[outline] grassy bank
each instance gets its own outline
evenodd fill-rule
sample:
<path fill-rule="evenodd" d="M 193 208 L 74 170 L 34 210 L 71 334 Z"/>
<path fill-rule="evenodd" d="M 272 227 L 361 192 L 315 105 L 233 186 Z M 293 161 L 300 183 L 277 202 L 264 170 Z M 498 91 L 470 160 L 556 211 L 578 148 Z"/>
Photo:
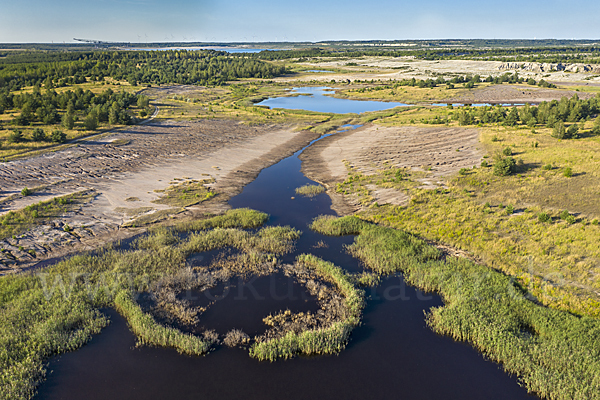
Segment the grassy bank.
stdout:
<path fill-rule="evenodd" d="M 449 257 L 445 260 L 438 259 L 440 252 L 418 238 L 394 229 L 375 225 L 362 221 L 356 217 L 345 217 L 337 219 L 319 218 L 312 224 L 313 229 L 326 234 L 359 233 L 350 250 L 371 270 L 386 273 L 401 271 L 409 283 L 423 290 L 438 292 L 444 300 L 444 306 L 432 309 L 427 317 L 428 324 L 435 332 L 451 336 L 457 340 L 467 341 L 492 360 L 502 364 L 506 371 L 517 375 L 528 390 L 548 399 L 600 399 L 600 321 L 590 317 L 579 317 L 563 311 L 547 308 L 535 303 L 513 278 L 469 260 Z"/>
<path fill-rule="evenodd" d="M 141 344 L 175 348 L 180 353 L 191 355 L 202 355 L 207 353 L 210 349 L 213 342 L 208 340 L 204 340 L 197 336 L 183 333 L 179 330 L 163 326 L 159 324 L 149 315 L 143 312 L 142 310 L 132 297 L 132 294 L 125 291 L 120 291 L 114 299 L 114 305 L 116 310 L 127 319 L 130 328 L 137 337 Z"/>
<path fill-rule="evenodd" d="M 93 254 L 77 255 L 38 272 L 3 277 L 0 282 L 0 397 L 4 399 L 30 399 L 35 393 L 36 387 L 45 377 L 45 361 L 53 355 L 77 349 L 108 324 L 108 320 L 100 313 L 99 308 L 113 307 L 123 314 L 141 343 L 175 348 L 181 352 L 189 354 L 205 354 L 214 338 L 209 335 L 202 338 L 190 336 L 159 324 L 149 315 L 142 312 L 130 295 L 149 290 L 152 283 L 169 276 L 175 276 L 186 268 L 186 256 L 197 249 L 198 238 L 183 242 L 172 230 L 160 228 L 137 242 L 134 250 L 124 251 L 110 246 Z M 268 227 L 253 235 L 231 227 L 258 227 L 269 217 L 265 214 L 242 208 L 202 222 L 204 227 L 216 228 L 215 231 L 198 232 L 191 235 L 204 236 L 212 248 L 232 245 L 258 253 L 265 251 L 286 251 L 299 233 L 289 228 Z M 185 231 L 180 225 L 178 231 Z M 223 240 L 216 244 L 215 239 Z M 189 223 L 190 228 L 197 227 Z"/>
<path fill-rule="evenodd" d="M 254 343 L 250 349 L 251 356 L 260 360 L 274 361 L 280 358 L 287 359 L 299 354 L 305 355 L 332 354 L 338 353 L 345 348 L 352 329 L 360 323 L 361 313 L 364 306 L 364 293 L 353 285 L 352 280 L 342 269 L 329 262 L 320 259 L 312 255 L 304 254 L 297 257 L 297 262 L 315 272 L 317 276 L 335 285 L 344 298 L 344 303 L 347 310 L 347 316 L 344 320 L 334 322 L 329 326 L 318 329 L 313 329 L 300 332 L 289 332 L 282 337 Z"/>
<path fill-rule="evenodd" d="M 364 218 L 388 226 L 407 230 L 425 238 L 469 251 L 488 265 L 515 277 L 544 304 L 583 315 L 600 315 L 600 284 L 599 277 L 600 253 L 597 243 L 600 232 L 600 207 L 596 199 L 600 184 L 600 171 L 597 158 L 600 142 L 597 136 L 586 134 L 577 139 L 561 140 L 551 137 L 552 129 L 543 127 L 532 129 L 493 126 L 488 125 L 481 128 L 480 139 L 488 154 L 480 167 L 463 169 L 448 181 L 447 187 L 436 190 L 420 190 L 420 179 L 427 178 L 428 171 L 418 172 L 382 165 L 376 173 L 367 176 L 355 168 L 348 168 L 349 176 L 335 188 L 338 193 L 354 196 L 367 209 L 360 214 Z M 406 206 L 377 205 L 370 189 L 374 186 L 407 193 L 411 200 Z M 505 157 L 503 153 L 510 154 L 517 162 L 513 172 L 506 176 L 498 176 L 493 166 L 497 159 Z M 399 115 L 381 120 L 381 124 L 393 126 L 401 123 Z M 594 120 L 580 123 L 582 132 L 589 132 L 595 124 Z"/>

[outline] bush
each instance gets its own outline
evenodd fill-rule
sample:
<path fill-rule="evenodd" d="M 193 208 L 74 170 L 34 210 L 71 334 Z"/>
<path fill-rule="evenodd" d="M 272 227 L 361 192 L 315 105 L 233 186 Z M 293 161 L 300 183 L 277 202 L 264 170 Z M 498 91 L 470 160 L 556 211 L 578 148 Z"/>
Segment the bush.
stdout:
<path fill-rule="evenodd" d="M 91 113 L 85 118 L 84 125 L 87 130 L 96 130 L 98 126 L 98 118 L 95 113 Z"/>
<path fill-rule="evenodd" d="M 511 157 L 507 157 L 505 158 L 501 158 L 497 160 L 494 164 L 494 175 L 499 176 L 506 176 L 510 175 L 515 172 L 516 168 L 516 161 Z"/>
<path fill-rule="evenodd" d="M 508 205 L 505 209 L 507 215 L 512 215 L 514 212 L 514 206 L 512 205 Z"/>
<path fill-rule="evenodd" d="M 481 163 L 481 167 L 486 168 L 489 166 L 486 160 L 483 160 Z"/>
<path fill-rule="evenodd" d="M 502 150 L 502 154 L 505 156 L 511 156 L 513 153 L 511 148 L 507 146 L 508 147 L 506 147 Z"/>
<path fill-rule="evenodd" d="M 47 138 L 45 133 L 43 129 L 39 128 L 35 128 L 32 133 L 32 137 L 33 141 L 37 142 L 41 142 L 46 140 Z"/>
<path fill-rule="evenodd" d="M 573 173 L 572 168 L 570 167 L 566 167 L 563 172 L 563 174 L 564 176 L 569 178 L 572 177 Z"/>
<path fill-rule="evenodd" d="M 558 139 L 562 139 L 566 138 L 567 132 L 566 134 L 566 129 L 564 123 L 561 121 L 555 123 L 553 128 L 552 135 L 554 137 Z"/>
<path fill-rule="evenodd" d="M 9 134 L 8 139 L 7 138 L 8 143 L 17 143 L 25 141 L 21 130 L 15 129 Z"/>
<path fill-rule="evenodd" d="M 543 212 L 539 214 L 538 215 L 538 221 L 542 223 L 548 222 L 552 220 L 552 219 L 547 213 Z"/>
<path fill-rule="evenodd" d="M 577 137 L 577 134 L 579 130 L 579 128 L 577 124 L 574 124 L 570 126 L 569 127 L 566 131 L 566 138 L 568 139 Z"/>
<path fill-rule="evenodd" d="M 30 190 L 30 189 L 26 187 L 22 189 L 21 194 L 24 196 L 28 196 L 32 194 L 32 190 Z"/>
<path fill-rule="evenodd" d="M 66 138 L 67 138 L 66 134 L 63 132 L 58 130 L 54 130 L 51 135 L 51 141 L 57 143 L 62 143 L 66 142 Z"/>
<path fill-rule="evenodd" d="M 554 167 L 550 164 L 547 164 L 543 166 L 543 169 L 546 170 L 552 170 L 553 168 Z"/>

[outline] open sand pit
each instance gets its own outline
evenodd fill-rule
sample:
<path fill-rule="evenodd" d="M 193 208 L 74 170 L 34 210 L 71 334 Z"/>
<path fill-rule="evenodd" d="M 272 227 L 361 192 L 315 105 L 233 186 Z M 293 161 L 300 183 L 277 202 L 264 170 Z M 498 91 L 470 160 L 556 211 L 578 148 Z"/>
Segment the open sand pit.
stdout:
<path fill-rule="evenodd" d="M 306 150 L 300 157 L 304 161 L 302 170 L 308 177 L 321 183 L 328 189 L 328 193 L 332 198 L 334 209 L 340 214 L 345 215 L 356 211 L 359 207 L 352 199 L 334 192 L 335 185 L 345 179 L 348 173 L 346 162 L 365 175 L 373 174 L 387 164 L 397 167 L 408 168 L 426 173 L 420 180 L 425 188 L 436 188 L 444 185 L 445 178 L 457 172 L 462 168 L 468 168 L 480 163 L 484 153 L 481 149 L 478 138 L 479 134 L 477 129 L 437 127 L 433 128 L 407 127 L 385 127 L 374 125 L 368 125 L 356 130 L 344 132 L 321 140 Z M 373 194 L 379 203 L 404 204 L 408 199 L 406 194 L 397 190 L 371 187 Z"/>
<path fill-rule="evenodd" d="M 126 131 L 95 141 L 82 142 L 74 147 L 28 159 L 3 164 L 0 174 L 3 200 L 0 206 L 2 213 L 55 197 L 87 189 L 95 194 L 93 200 L 78 210 L 70 212 L 49 224 L 37 226 L 24 234 L 0 241 L 0 271 L 11 272 L 51 257 L 55 257 L 79 250 L 90 249 L 103 243 L 135 234 L 139 229 L 120 229 L 124 224 L 143 215 L 150 216 L 155 213 L 214 212 L 227 208 L 227 198 L 237 193 L 264 168 L 291 154 L 319 135 L 305 131 L 297 132 L 290 126 L 250 126 L 227 120 L 169 121 L 132 127 Z M 209 186 L 219 194 L 208 202 L 182 210 L 168 205 L 153 203 L 168 186 L 183 180 L 208 180 L 214 180 Z M 20 196 L 23 187 L 38 188 L 32 196 Z M 110 143 L 118 139 L 127 145 L 114 145 Z"/>

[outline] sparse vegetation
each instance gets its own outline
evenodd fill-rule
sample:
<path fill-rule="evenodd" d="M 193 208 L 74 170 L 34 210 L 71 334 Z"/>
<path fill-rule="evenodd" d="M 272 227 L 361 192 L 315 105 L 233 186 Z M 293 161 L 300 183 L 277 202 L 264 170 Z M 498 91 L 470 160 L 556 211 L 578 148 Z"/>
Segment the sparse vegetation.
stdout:
<path fill-rule="evenodd" d="M 305 185 L 295 189 L 296 194 L 308 197 L 313 197 L 324 192 L 324 187 L 320 185 Z"/>

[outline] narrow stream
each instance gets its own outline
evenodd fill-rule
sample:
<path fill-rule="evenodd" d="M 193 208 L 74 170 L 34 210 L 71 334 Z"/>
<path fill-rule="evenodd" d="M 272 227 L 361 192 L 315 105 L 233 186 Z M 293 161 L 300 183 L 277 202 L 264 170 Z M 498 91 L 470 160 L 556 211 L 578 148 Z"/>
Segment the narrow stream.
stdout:
<path fill-rule="evenodd" d="M 135 338 L 120 315 L 112 310 L 105 310 L 113 322 L 103 332 L 78 351 L 62 355 L 50 361 L 48 379 L 40 388 L 38 399 L 195 399 L 202 398 L 239 399 L 399 399 L 532 399 L 514 378 L 504 373 L 500 366 L 486 360 L 471 347 L 434 333 L 425 325 L 424 312 L 443 303 L 438 296 L 423 293 L 405 284 L 401 276 L 391 276 L 367 293 L 368 299 L 361 326 L 354 330 L 348 347 L 336 356 L 300 357 L 288 361 L 259 362 L 249 357 L 246 350 L 221 347 L 205 357 L 185 357 L 170 349 L 145 347 L 135 348 Z M 312 253 L 351 271 L 358 271 L 363 267 L 344 251 L 343 245 L 352 243 L 353 236 L 331 238 L 310 231 L 307 226 L 315 216 L 333 213 L 330 198 L 325 194 L 310 198 L 296 196 L 295 188 L 312 182 L 300 172 L 299 150 L 293 155 L 266 169 L 237 196 L 230 200 L 231 207 L 248 207 L 269 213 L 271 225 L 289 225 L 303 231 L 294 252 L 285 257 L 284 262 L 291 262 L 299 253 Z M 290 298 L 282 299 L 274 295 L 271 282 L 264 279 L 252 287 L 253 294 L 236 299 L 228 298 L 210 313 L 202 316 L 202 323 L 223 332 L 243 325 L 248 331 L 260 328 L 260 316 L 247 311 L 255 308 L 263 313 L 276 312 L 282 308 L 311 309 L 310 298 L 303 304 L 300 292 Z M 213 293 L 218 294 L 225 288 L 215 289 Z"/>

